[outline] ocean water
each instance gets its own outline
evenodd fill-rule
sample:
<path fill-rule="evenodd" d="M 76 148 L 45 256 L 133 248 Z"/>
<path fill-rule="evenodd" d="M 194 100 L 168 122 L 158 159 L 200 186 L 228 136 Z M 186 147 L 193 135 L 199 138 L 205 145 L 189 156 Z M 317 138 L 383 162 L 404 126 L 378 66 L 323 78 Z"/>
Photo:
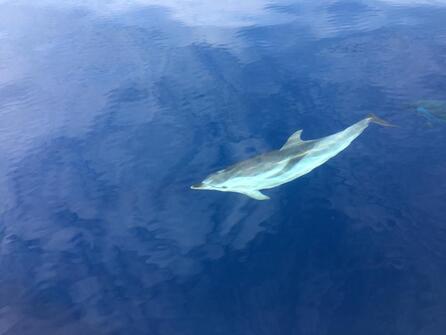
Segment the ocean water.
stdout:
<path fill-rule="evenodd" d="M 446 335 L 446 121 L 434 118 L 428 123 L 417 111 L 417 100 L 446 101 L 446 1 L 417 0 L 323 0 L 319 1 L 255 0 L 238 1 L 172 0 L 37 0 L 0 0 L 0 335 L 99 335 L 103 334 L 156 335 Z M 398 127 L 371 126 L 343 152 L 314 171 L 290 183 L 268 191 L 269 201 L 256 201 L 239 194 L 197 191 L 188 188 L 210 173 L 260 153 L 279 148 L 294 131 L 303 129 L 303 139 L 319 138 L 344 129 L 372 112 Z"/>

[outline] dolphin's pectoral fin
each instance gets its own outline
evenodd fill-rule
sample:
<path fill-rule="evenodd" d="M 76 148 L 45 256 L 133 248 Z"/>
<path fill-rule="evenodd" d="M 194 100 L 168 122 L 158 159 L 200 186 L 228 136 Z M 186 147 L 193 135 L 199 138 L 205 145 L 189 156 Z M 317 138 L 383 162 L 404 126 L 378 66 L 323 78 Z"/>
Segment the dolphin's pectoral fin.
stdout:
<path fill-rule="evenodd" d="M 267 200 L 271 198 L 269 197 L 257 190 L 245 190 L 243 191 L 239 191 L 237 192 L 245 195 L 251 198 L 258 200 Z"/>
<path fill-rule="evenodd" d="M 298 130 L 289 137 L 286 143 L 282 146 L 280 150 L 282 150 L 290 147 L 290 146 L 304 142 L 301 138 L 301 135 L 303 130 Z"/>

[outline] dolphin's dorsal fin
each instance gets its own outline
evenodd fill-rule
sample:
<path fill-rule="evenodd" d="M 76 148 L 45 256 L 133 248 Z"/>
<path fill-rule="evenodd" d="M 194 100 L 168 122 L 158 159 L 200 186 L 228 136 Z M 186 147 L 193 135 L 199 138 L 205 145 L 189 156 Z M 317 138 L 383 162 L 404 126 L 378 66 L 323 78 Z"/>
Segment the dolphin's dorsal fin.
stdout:
<path fill-rule="evenodd" d="M 301 138 L 301 135 L 303 130 L 298 130 L 289 137 L 286 143 L 282 146 L 280 150 L 282 150 L 290 147 L 290 146 L 304 142 Z"/>
<path fill-rule="evenodd" d="M 270 199 L 269 197 L 257 190 L 245 190 L 241 191 L 237 191 L 251 198 L 258 200 L 266 200 Z"/>

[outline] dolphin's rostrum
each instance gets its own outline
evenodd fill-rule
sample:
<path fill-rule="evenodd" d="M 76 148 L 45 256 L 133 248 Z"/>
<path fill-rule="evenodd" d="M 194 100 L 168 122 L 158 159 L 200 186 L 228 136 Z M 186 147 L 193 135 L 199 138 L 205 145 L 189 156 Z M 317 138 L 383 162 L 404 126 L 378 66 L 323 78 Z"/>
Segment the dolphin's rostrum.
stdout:
<path fill-rule="evenodd" d="M 265 200 L 270 198 L 259 190 L 274 188 L 304 175 L 326 162 L 348 147 L 368 126 L 371 122 L 386 126 L 392 126 L 372 114 L 340 132 L 315 140 L 301 140 L 302 130 L 295 132 L 280 149 L 263 154 L 241 162 L 210 175 L 200 183 L 191 186 L 192 189 L 203 190 L 212 190 L 226 192 L 237 192 L 258 200 Z"/>

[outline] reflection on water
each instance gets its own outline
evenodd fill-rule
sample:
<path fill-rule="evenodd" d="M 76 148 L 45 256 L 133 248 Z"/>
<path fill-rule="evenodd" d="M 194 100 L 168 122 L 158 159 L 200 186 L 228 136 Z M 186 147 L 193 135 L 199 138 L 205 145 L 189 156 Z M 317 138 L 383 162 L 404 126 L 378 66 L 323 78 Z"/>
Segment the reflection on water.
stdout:
<path fill-rule="evenodd" d="M 213 3 L 205 1 L 111 1 L 106 4 L 92 0 L 59 2 L 44 0 L 34 3 L 0 0 L 0 266 L 0 334 L 442 334 L 446 328 L 445 251 L 446 127 L 425 128 L 418 115 L 407 111 L 408 103 L 428 97 L 445 100 L 446 6 L 441 2 L 434 3 L 367 1 L 279 2 L 259 1 Z M 209 172 L 280 146 L 293 131 L 304 128 L 307 138 L 318 138 L 341 129 L 372 112 L 400 126 L 389 131 L 375 127 L 363 135 L 347 151 L 307 176 L 270 192 L 271 200 L 259 203 L 235 194 L 191 191 L 189 186 Z"/>

